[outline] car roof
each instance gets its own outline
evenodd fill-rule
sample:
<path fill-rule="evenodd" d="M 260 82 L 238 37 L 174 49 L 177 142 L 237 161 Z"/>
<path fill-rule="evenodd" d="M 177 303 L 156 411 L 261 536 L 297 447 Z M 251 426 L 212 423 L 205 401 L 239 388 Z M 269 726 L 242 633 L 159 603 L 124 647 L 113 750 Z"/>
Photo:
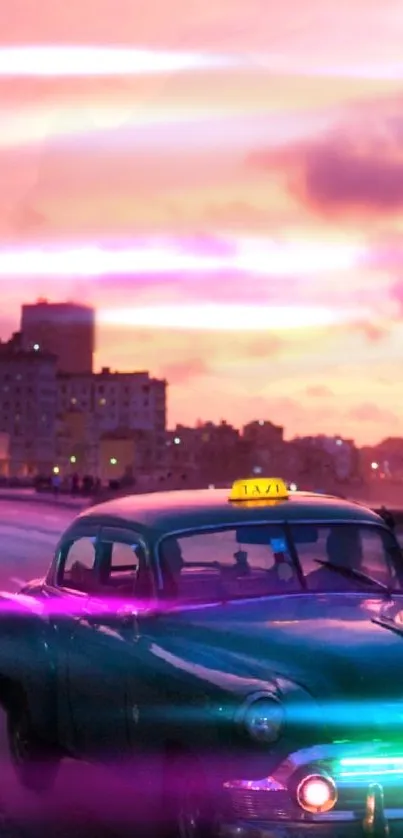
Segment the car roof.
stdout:
<path fill-rule="evenodd" d="M 104 502 L 83 511 L 78 518 L 105 523 L 131 524 L 142 530 L 157 530 L 160 534 L 213 525 L 234 525 L 257 521 L 328 521 L 352 521 L 374 523 L 385 526 L 383 519 L 372 510 L 358 503 L 331 496 L 300 492 L 291 492 L 288 499 L 268 503 L 261 501 L 238 503 L 228 501 L 229 489 L 208 489 L 204 490 L 175 491 L 140 495 L 129 495 Z"/>

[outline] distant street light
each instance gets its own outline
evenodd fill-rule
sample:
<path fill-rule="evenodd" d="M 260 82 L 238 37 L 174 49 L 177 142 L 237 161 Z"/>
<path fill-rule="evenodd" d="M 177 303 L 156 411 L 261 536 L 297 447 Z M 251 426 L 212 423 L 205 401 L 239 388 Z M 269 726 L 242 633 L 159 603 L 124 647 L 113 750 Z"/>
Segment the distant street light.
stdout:
<path fill-rule="evenodd" d="M 371 465 L 371 469 L 375 471 L 376 470 L 379 468 L 379 464 L 376 462 L 372 462 Z"/>
<path fill-rule="evenodd" d="M 111 457 L 113 458 L 110 458 L 110 464 L 113 465 L 117 465 L 117 459 L 115 457 Z"/>

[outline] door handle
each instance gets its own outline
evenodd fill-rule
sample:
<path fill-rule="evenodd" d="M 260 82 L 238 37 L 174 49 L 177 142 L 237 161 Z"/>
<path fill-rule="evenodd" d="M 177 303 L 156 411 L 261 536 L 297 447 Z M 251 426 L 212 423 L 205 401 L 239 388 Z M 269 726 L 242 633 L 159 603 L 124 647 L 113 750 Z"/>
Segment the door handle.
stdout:
<path fill-rule="evenodd" d="M 76 621 L 78 625 L 88 624 L 95 627 L 100 625 L 101 624 L 100 617 L 92 614 L 87 614 L 89 615 L 84 615 L 80 617 Z"/>
<path fill-rule="evenodd" d="M 119 621 L 127 623 L 131 623 L 137 619 L 137 611 L 129 607 L 123 607 L 118 610 L 116 615 Z"/>

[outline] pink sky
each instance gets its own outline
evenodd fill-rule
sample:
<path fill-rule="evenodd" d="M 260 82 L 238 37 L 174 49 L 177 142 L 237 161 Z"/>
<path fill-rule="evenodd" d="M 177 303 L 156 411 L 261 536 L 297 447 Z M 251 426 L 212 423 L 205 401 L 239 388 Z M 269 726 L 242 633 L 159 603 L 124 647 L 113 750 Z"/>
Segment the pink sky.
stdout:
<path fill-rule="evenodd" d="M 361 444 L 402 433 L 403 187 L 402 53 L 403 11 L 400 0 L 286 0 L 279 5 L 262 0 L 221 0 L 216 6 L 201 0 L 148 0 L 41 0 L 41 15 L 34 0 L 21 0 L 9 7 L 0 32 L 0 281 L 3 292 L 0 335 L 18 327 L 19 305 L 40 295 L 56 300 L 74 297 L 95 304 L 99 313 L 97 364 L 122 369 L 147 368 L 169 380 L 169 423 L 226 418 L 236 425 L 260 416 L 284 424 L 288 436 L 321 431 L 355 437 Z"/>

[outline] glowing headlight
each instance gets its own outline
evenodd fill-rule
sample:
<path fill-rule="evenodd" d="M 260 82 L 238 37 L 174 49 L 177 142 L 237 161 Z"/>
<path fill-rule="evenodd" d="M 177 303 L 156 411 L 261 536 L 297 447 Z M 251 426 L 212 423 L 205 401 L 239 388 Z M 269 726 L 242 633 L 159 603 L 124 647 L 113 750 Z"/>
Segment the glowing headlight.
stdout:
<path fill-rule="evenodd" d="M 240 717 L 240 721 L 252 739 L 261 743 L 274 743 L 279 737 L 283 726 L 284 718 L 283 708 L 276 698 L 267 693 L 258 693 L 249 697 L 242 709 Z"/>
<path fill-rule="evenodd" d="M 328 776 L 318 775 L 311 775 L 304 778 L 299 784 L 297 790 L 297 799 L 300 806 L 307 812 L 316 814 L 329 812 L 336 804 L 338 797 L 336 786 L 332 778 Z"/>

